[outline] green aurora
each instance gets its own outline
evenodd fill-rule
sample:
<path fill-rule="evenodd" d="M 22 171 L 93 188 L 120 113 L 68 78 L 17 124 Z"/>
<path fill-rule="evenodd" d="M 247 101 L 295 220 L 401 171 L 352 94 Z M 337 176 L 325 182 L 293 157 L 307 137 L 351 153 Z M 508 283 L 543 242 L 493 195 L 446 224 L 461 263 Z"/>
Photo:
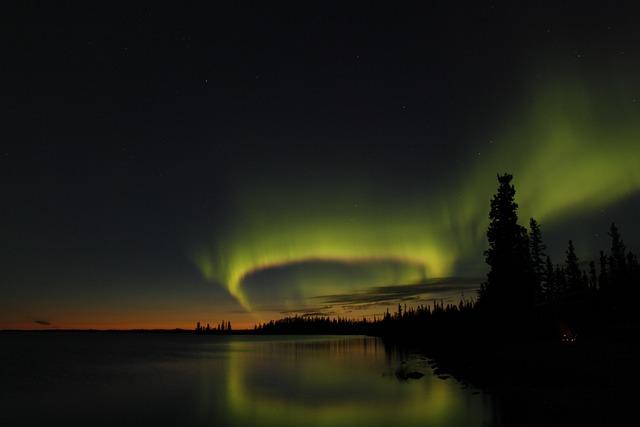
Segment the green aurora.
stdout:
<path fill-rule="evenodd" d="M 601 89 L 595 92 L 582 78 L 568 77 L 536 85 L 502 121 L 510 125 L 492 133 L 489 151 L 459 155 L 466 167 L 451 167 L 451 173 L 441 173 L 441 179 L 425 181 L 426 191 L 417 182 L 397 192 L 387 184 L 394 178 L 378 171 L 374 180 L 355 166 L 346 172 L 338 168 L 319 179 L 309 174 L 276 182 L 265 180 L 249 180 L 236 186 L 231 208 L 233 216 L 224 229 L 194 251 L 194 260 L 204 277 L 226 288 L 248 312 L 260 311 L 261 299 L 256 296 L 272 291 L 284 308 L 293 308 L 308 305 L 311 297 L 357 291 L 373 286 L 424 282 L 428 279 L 459 274 L 461 260 L 470 260 L 477 273 L 482 273 L 488 203 L 495 188 L 495 173 L 508 171 L 514 174 L 522 222 L 531 215 L 546 225 L 569 220 L 624 199 L 640 189 L 640 104 L 622 91 L 620 81 L 597 86 Z M 318 268 L 298 268 L 313 265 Z"/>

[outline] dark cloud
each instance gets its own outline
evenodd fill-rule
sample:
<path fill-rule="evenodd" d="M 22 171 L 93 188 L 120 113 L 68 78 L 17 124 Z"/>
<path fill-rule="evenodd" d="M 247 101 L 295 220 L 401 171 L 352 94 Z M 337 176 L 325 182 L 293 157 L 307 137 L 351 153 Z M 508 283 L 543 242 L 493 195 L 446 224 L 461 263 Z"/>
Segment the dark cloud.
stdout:
<path fill-rule="evenodd" d="M 52 324 L 48 321 L 44 320 L 34 320 L 34 323 L 45 326 L 49 326 Z"/>
<path fill-rule="evenodd" d="M 435 279 L 416 284 L 393 285 L 373 287 L 360 292 L 319 296 L 314 298 L 326 304 L 346 306 L 356 306 L 361 307 L 365 305 L 372 306 L 406 301 L 425 302 L 432 300 L 448 299 L 452 297 L 459 297 L 464 293 L 466 297 L 475 297 L 475 292 L 479 289 L 482 278 L 448 277 Z"/>
<path fill-rule="evenodd" d="M 320 307 L 313 307 L 298 309 L 281 310 L 280 312 L 285 315 L 289 316 L 294 315 L 298 315 L 303 317 L 324 316 L 333 316 L 338 314 L 331 305 Z"/>
<path fill-rule="evenodd" d="M 468 299 L 474 299 L 483 279 L 478 277 L 443 277 L 425 281 L 421 283 L 390 285 L 369 287 L 359 291 L 315 296 L 301 302 L 297 308 L 292 308 L 275 305 L 261 307 L 262 310 L 279 313 L 285 316 L 300 316 L 304 317 L 317 316 L 353 315 L 369 317 L 383 313 L 386 306 L 398 304 L 406 304 L 410 306 L 426 305 L 431 304 L 434 300 L 457 303 L 462 296 Z"/>

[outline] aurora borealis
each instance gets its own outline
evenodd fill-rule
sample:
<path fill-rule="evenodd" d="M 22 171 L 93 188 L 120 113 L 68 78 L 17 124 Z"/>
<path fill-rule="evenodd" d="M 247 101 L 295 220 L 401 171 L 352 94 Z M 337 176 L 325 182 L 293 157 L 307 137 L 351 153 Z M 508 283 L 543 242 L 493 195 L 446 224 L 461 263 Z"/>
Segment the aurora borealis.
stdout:
<path fill-rule="evenodd" d="M 0 293 L 0 328 L 79 327 L 191 327 L 198 318 L 214 323 L 225 318 L 242 327 L 294 312 L 369 317 L 399 303 L 416 304 L 439 298 L 471 296 L 486 272 L 483 256 L 489 201 L 496 187 L 496 173 L 513 172 L 522 223 L 533 217 L 540 221 L 550 254 L 559 261 L 570 237 L 585 260 L 607 246 L 607 224 L 616 221 L 629 248 L 639 249 L 640 159 L 640 32 L 631 13 L 564 6 L 526 10 L 495 4 L 465 8 L 432 6 L 429 10 L 354 8 L 318 10 L 226 7 L 208 11 L 139 8 L 131 11 L 131 19 L 89 7 L 68 16 L 67 10 L 17 9 L 13 23 L 26 20 L 37 24 L 15 29 L 6 67 L 8 124 L 0 159 L 5 200 L 1 213 L 4 263 Z M 366 298 L 386 287 L 413 290 L 378 298 Z"/>
<path fill-rule="evenodd" d="M 211 248 L 195 251 L 195 261 L 205 277 L 223 285 L 249 311 L 257 304 L 251 294 L 263 296 L 263 286 L 287 302 L 299 306 L 312 297 L 381 285 L 418 283 L 427 279 L 459 274 L 457 262 L 473 258 L 476 271 L 482 271 L 481 258 L 487 221 L 486 210 L 494 185 L 494 172 L 508 164 L 517 177 L 518 198 L 524 223 L 532 215 L 550 227 L 612 205 L 624 198 L 631 197 L 640 189 L 640 128 L 635 119 L 640 118 L 640 105 L 627 96 L 612 95 L 614 88 L 605 88 L 606 96 L 596 96 L 574 75 L 572 79 L 539 85 L 525 99 L 529 103 L 511 118 L 516 124 L 499 131 L 481 160 L 470 161 L 473 167 L 425 194 L 420 187 L 400 192 L 403 196 L 395 198 L 391 191 L 369 184 L 308 191 L 314 182 L 289 184 L 282 182 L 237 191 L 236 220 L 232 222 L 229 236 L 217 236 Z M 377 179 L 393 180 L 383 171 Z"/>

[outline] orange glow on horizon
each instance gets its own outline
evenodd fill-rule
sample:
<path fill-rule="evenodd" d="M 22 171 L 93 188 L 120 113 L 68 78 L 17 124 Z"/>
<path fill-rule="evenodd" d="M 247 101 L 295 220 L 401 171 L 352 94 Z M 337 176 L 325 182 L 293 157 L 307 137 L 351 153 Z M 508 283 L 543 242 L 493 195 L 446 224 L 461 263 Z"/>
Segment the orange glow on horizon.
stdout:
<path fill-rule="evenodd" d="M 157 322 L 58 322 L 47 325 L 34 322 L 23 321 L 25 322 L 4 322 L 0 323 L 0 330 L 22 330 L 27 331 L 50 330 L 96 330 L 100 331 L 115 330 L 172 330 L 176 329 L 191 330 L 195 330 L 196 321 L 189 323 L 181 322 L 177 323 Z M 231 319 L 232 329 L 239 330 L 254 329 L 255 322 L 239 322 L 235 323 Z M 211 326 L 218 325 L 214 322 L 210 322 Z M 207 322 L 204 322 L 205 327 Z"/>

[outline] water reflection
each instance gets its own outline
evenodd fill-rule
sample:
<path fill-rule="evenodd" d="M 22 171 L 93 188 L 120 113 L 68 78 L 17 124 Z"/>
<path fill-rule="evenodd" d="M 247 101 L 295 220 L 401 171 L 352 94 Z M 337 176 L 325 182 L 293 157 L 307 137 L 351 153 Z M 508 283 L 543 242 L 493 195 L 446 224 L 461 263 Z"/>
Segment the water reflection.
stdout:
<path fill-rule="evenodd" d="M 10 350 L 2 355 L 0 373 L 6 382 L 1 394 L 0 425 L 77 425 L 286 426 L 390 426 L 403 425 L 475 426 L 490 424 L 492 412 L 483 395 L 462 387 L 452 379 L 442 380 L 434 376 L 426 360 L 385 347 L 378 339 L 363 337 L 269 337 L 166 335 L 78 334 L 26 335 L 1 337 Z M 422 378 L 412 379 L 396 375 L 399 370 L 424 373 Z"/>
<path fill-rule="evenodd" d="M 237 424 L 268 425 L 346 426 L 361 425 L 380 426 L 403 425 L 481 425 L 485 415 L 480 396 L 473 395 L 452 381 L 442 381 L 432 375 L 426 360 L 415 357 L 402 358 L 400 354 L 386 349 L 378 339 L 365 337 L 292 337 L 266 341 L 240 340 L 229 342 L 229 368 L 227 378 L 228 409 Z M 396 370 L 406 365 L 410 370 L 429 374 L 418 380 L 398 381 Z"/>

